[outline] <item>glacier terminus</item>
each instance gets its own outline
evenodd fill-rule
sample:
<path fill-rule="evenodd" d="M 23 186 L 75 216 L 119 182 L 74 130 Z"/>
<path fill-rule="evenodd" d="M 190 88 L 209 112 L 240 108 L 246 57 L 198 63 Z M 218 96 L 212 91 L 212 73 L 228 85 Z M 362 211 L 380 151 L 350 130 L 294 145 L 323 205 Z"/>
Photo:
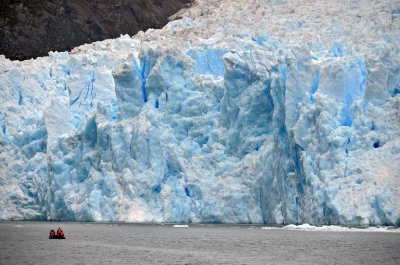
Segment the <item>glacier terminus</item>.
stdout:
<path fill-rule="evenodd" d="M 198 223 L 332 224 L 361 226 L 376 225 L 400 225 L 400 1 L 345 1 L 226 0 L 222 1 L 198 0 L 189 8 L 180 12 L 181 19 L 172 21 L 163 28 L 76 47 L 70 52 L 50 52 L 49 56 L 23 61 L 11 61 L 0 55 L 0 220 L 45 220 Z"/>

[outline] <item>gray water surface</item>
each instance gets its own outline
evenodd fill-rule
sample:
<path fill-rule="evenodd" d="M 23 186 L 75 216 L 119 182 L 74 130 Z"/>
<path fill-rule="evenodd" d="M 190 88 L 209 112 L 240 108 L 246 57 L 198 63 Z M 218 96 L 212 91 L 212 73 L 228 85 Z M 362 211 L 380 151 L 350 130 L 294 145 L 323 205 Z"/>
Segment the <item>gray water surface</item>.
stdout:
<path fill-rule="evenodd" d="M 187 228 L 177 228 L 170 225 L 108 224 L 82 223 L 23 222 L 0 222 L 0 264 L 386 264 L 400 264 L 400 233 L 364 232 L 296 231 L 281 229 L 262 229 L 258 226 L 191 225 Z M 65 231 L 66 240 L 48 240 L 49 229 L 57 229 L 59 225 Z"/>

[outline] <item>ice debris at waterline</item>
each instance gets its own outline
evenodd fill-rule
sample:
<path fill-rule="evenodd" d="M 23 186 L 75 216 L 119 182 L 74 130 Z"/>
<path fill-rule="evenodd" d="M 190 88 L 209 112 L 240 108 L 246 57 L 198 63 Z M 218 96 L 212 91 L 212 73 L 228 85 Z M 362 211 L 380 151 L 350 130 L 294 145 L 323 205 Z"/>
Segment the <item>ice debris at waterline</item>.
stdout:
<path fill-rule="evenodd" d="M 183 223 L 297 223 L 357 225 L 400 225 L 400 51 L 400 1 L 315 1 L 311 4 L 300 1 L 211 1 L 202 0 L 181 15 L 183 19 L 172 22 L 162 29 L 81 46 L 68 53 L 50 53 L 48 57 L 20 62 L 0 58 L 0 219 L 154 222 Z"/>
<path fill-rule="evenodd" d="M 319 231 L 340 232 L 381 232 L 400 233 L 400 229 L 397 227 L 390 226 L 378 227 L 366 227 L 362 228 L 358 227 L 348 227 L 333 225 L 314 226 L 306 223 L 306 224 L 297 225 L 291 224 L 287 225 L 283 227 L 261 227 L 261 229 L 266 230 L 274 230 L 279 229 L 288 230 L 311 231 Z"/>
<path fill-rule="evenodd" d="M 173 225 L 174 228 L 189 228 L 189 226 L 187 225 Z"/>

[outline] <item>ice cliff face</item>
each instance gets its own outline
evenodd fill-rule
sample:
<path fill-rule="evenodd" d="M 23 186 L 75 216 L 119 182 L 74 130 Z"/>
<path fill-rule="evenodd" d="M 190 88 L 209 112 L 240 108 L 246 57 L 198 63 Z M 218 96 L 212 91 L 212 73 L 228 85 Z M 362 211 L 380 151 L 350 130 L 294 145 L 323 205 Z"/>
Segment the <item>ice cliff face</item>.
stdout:
<path fill-rule="evenodd" d="M 0 152 L 0 219 L 33 219 L 154 222 L 295 223 L 365 225 L 400 225 L 400 56 L 398 44 L 400 40 L 400 4 L 393 2 L 345 1 L 304 3 L 279 1 L 226 1 L 201 1 L 182 15 L 182 20 L 171 22 L 161 30 L 150 30 L 131 38 L 127 36 L 79 47 L 70 53 L 52 53 L 47 57 L 21 62 L 1 58 Z"/>

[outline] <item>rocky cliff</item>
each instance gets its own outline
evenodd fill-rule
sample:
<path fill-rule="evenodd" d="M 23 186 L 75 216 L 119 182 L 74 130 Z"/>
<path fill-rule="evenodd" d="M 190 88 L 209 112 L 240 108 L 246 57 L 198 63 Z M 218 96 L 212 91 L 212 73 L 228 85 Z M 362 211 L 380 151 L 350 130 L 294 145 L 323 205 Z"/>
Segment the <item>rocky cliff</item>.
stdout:
<path fill-rule="evenodd" d="M 135 35 L 138 31 L 150 28 L 160 28 L 168 22 L 168 18 L 193 0 L 123 0 L 119 1 L 97 0 L 46 0 L 34 0 L 30 1 L 14 0 L 1 0 L 0 5 L 0 53 L 11 59 L 23 60 L 47 55 L 48 51 L 65 51 L 82 44 L 117 37 L 121 34 Z"/>

